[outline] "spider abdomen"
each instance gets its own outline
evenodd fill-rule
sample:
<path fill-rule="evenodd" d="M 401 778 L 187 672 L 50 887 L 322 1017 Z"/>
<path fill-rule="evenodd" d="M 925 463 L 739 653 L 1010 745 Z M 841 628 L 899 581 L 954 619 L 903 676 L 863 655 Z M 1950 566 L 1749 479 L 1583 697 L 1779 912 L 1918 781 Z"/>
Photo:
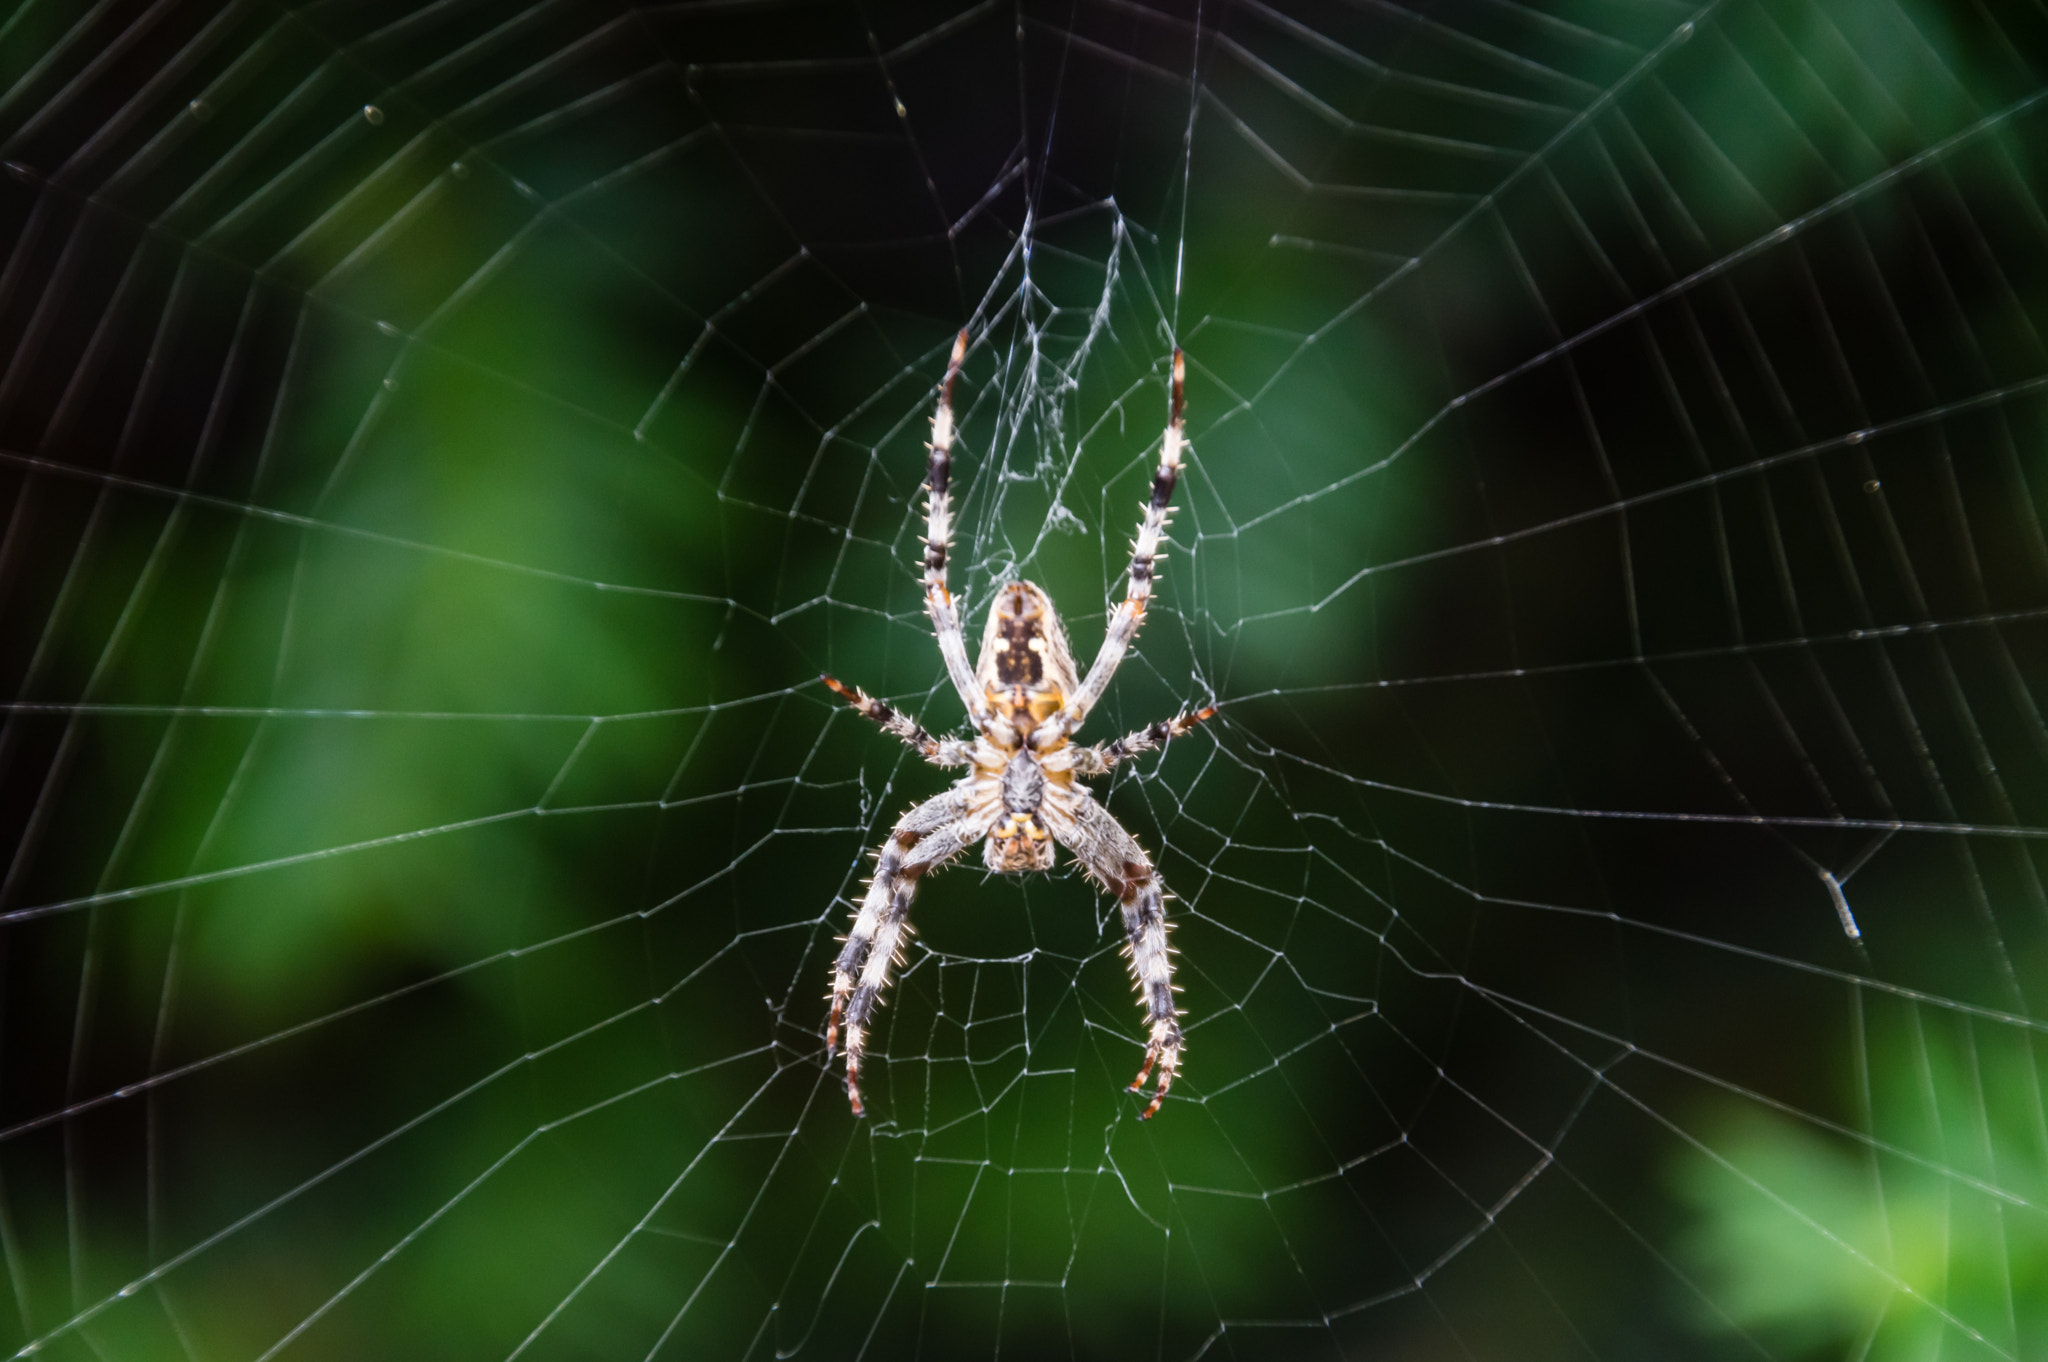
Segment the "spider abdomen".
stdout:
<path fill-rule="evenodd" d="M 1029 734 L 1063 708 L 1078 685 L 1070 646 L 1054 605 L 1042 589 L 1027 581 L 1013 581 L 996 588 L 975 673 L 991 712 L 1004 718 L 1020 734 Z"/>

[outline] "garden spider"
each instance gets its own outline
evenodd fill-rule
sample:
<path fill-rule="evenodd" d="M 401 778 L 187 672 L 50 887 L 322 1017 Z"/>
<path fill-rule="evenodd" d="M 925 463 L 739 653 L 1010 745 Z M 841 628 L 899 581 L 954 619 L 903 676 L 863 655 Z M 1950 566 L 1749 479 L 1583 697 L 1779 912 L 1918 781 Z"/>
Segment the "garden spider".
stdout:
<path fill-rule="evenodd" d="M 826 1045 L 828 1064 L 845 1024 L 848 1096 L 855 1116 L 863 1114 L 858 1074 L 870 1022 L 905 936 L 910 905 L 919 879 L 984 838 L 984 863 L 996 873 L 1050 870 L 1056 842 L 1069 848 L 1086 874 L 1120 901 L 1128 942 L 1127 957 L 1151 1031 L 1142 1067 L 1129 1090 L 1142 1091 L 1156 1064 L 1158 1086 L 1141 1120 L 1157 1112 L 1178 1071 L 1184 1040 L 1174 1001 L 1162 883 L 1143 849 L 1075 778 L 1104 775 L 1123 760 L 1159 747 L 1215 714 L 1213 706 L 1144 728 L 1110 744 L 1077 747 L 1068 741 L 1101 697 L 1144 620 L 1183 451 L 1184 360 L 1177 348 L 1172 358 L 1170 414 L 1151 491 L 1133 548 L 1127 595 L 1110 617 L 1103 646 L 1084 679 L 1079 678 L 1062 623 L 1047 593 L 1026 580 L 997 586 L 978 661 L 970 671 L 957 603 L 946 583 L 951 532 L 950 453 L 954 437 L 952 393 L 970 338 L 963 328 L 955 341 L 933 419 L 928 471 L 928 528 L 924 558 L 925 602 L 951 682 L 965 704 L 977 737 L 936 739 L 908 715 L 827 675 L 824 684 L 936 766 L 971 768 L 947 791 L 904 814 L 880 849 L 876 873 L 836 962 Z"/>

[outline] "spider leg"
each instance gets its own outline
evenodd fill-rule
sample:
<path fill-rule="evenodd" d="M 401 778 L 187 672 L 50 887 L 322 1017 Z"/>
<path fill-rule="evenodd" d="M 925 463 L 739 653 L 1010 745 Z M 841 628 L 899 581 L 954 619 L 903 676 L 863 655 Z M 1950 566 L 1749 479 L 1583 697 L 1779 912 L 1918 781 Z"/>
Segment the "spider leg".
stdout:
<path fill-rule="evenodd" d="M 1112 612 L 1103 643 L 1085 678 L 1062 711 L 1047 721 L 1047 728 L 1057 725 L 1053 732 L 1035 734 L 1034 746 L 1042 750 L 1051 739 L 1074 733 L 1101 697 L 1142 625 L 1156 573 L 1160 542 L 1171 515 L 1171 499 L 1183 465 L 1185 364 L 1182 352 L 1176 348 L 1172 361 L 1170 419 L 1161 444 L 1160 460 L 1134 545 L 1125 599 Z"/>
<path fill-rule="evenodd" d="M 1139 1119 L 1148 1119 L 1158 1111 L 1179 1070 L 1184 1041 L 1175 1003 L 1163 884 L 1140 845 L 1084 788 L 1063 788 L 1055 799 L 1050 788 L 1046 809 L 1048 830 L 1070 849 L 1085 872 L 1118 898 L 1127 936 L 1126 955 L 1150 1030 L 1143 1064 L 1129 1090 L 1141 1091 L 1157 1066 L 1157 1089 Z"/>
<path fill-rule="evenodd" d="M 932 422 L 927 479 L 928 502 L 924 557 L 926 607 L 950 679 L 978 729 L 987 728 L 988 705 L 975 681 L 964 638 L 958 604 L 949 590 L 947 568 L 951 537 L 950 455 L 955 433 L 951 393 L 966 354 L 970 335 L 964 327 L 956 337 Z"/>
<path fill-rule="evenodd" d="M 1217 711 L 1214 705 L 1198 711 L 1182 713 L 1171 720 L 1160 721 L 1110 743 L 1084 747 L 1070 747 L 1063 750 L 1072 754 L 1072 769 L 1080 775 L 1091 776 L 1106 774 L 1123 761 L 1165 745 L 1169 740 L 1182 736 L 1198 724 L 1212 717 Z"/>
<path fill-rule="evenodd" d="M 897 824 L 879 851 L 877 871 L 835 966 L 831 1014 L 826 1033 L 827 1059 L 836 1051 L 841 1025 L 845 1025 L 848 1093 L 854 1116 L 865 1113 L 859 1091 L 859 1065 L 865 1049 L 867 1027 L 908 931 L 908 913 L 919 879 L 986 835 L 991 815 L 968 807 L 964 789 L 958 786 L 910 811 Z"/>
<path fill-rule="evenodd" d="M 849 687 L 828 674 L 819 678 L 827 687 L 848 701 L 853 708 L 914 749 L 928 762 L 941 767 L 959 767 L 972 764 L 972 744 L 960 738 L 936 739 L 914 719 L 881 700 L 870 697 L 859 687 Z"/>

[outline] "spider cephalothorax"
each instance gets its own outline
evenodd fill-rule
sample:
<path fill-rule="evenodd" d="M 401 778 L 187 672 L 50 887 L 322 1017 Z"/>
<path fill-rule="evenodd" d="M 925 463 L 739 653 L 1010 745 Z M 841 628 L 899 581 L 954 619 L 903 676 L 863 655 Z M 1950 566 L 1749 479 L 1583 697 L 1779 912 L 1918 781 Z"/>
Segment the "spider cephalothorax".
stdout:
<path fill-rule="evenodd" d="M 1075 778 L 1105 774 L 1122 760 L 1157 747 L 1214 714 L 1213 707 L 1162 721 L 1110 744 L 1082 747 L 1070 742 L 1127 652 L 1145 613 L 1183 452 L 1184 361 L 1177 349 L 1172 358 L 1170 415 L 1151 492 L 1133 551 L 1126 597 L 1111 615 L 1103 646 L 1084 679 L 1078 675 L 1063 626 L 1048 594 L 1030 582 L 1014 581 L 997 587 L 976 666 L 969 668 L 957 603 L 948 589 L 953 386 L 966 355 L 968 332 L 956 339 L 933 419 L 928 472 L 928 530 L 924 557 L 926 605 L 947 670 L 977 732 L 975 739 L 937 738 L 891 706 L 826 675 L 824 683 L 936 766 L 971 768 L 952 788 L 903 815 L 880 850 L 877 871 L 835 965 L 831 1018 L 826 1035 L 828 1057 L 845 1025 L 848 1095 L 856 1116 L 862 1112 L 858 1073 L 871 1018 L 899 950 L 918 879 L 981 840 L 987 867 L 1001 874 L 1051 869 L 1056 843 L 1067 846 L 1087 875 L 1120 900 L 1128 941 L 1127 950 L 1150 1030 L 1144 1063 L 1131 1089 L 1140 1091 L 1156 1065 L 1159 1084 L 1141 1119 L 1156 1113 L 1177 1072 L 1183 1047 L 1166 938 L 1163 886 L 1144 851 Z"/>

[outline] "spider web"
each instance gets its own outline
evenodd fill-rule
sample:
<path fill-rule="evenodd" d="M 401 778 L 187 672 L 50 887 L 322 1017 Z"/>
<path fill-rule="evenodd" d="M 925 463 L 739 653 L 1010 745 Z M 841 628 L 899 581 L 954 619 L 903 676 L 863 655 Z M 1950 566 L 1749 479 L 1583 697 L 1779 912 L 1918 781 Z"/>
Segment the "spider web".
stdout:
<path fill-rule="evenodd" d="M 2040 1357 L 2048 1345 L 2048 1103 L 2043 1102 L 2048 551 L 2037 508 L 2048 429 L 2048 22 L 2038 5 L 1904 0 L 976 5 L 26 2 L 0 19 L 1 471 L 12 498 L 0 547 L 4 976 L 0 1327 L 16 1354 L 85 1357 L 1705 1356 Z M 953 331 L 966 324 L 955 582 L 969 613 L 1016 574 L 1051 590 L 1086 661 L 1117 594 L 1165 412 L 1166 356 L 1188 352 L 1190 464 L 1152 617 L 1086 739 L 1214 701 L 1218 718 L 1099 786 L 1168 882 L 1189 1041 L 1184 1073 L 1153 1122 L 1124 1090 L 1143 1050 L 1115 912 L 1075 874 L 996 879 L 970 860 L 922 889 L 853 1119 L 821 1043 L 829 965 L 885 829 L 945 781 L 830 697 L 826 669 L 951 732 L 961 721 L 919 606 L 922 442 Z"/>

